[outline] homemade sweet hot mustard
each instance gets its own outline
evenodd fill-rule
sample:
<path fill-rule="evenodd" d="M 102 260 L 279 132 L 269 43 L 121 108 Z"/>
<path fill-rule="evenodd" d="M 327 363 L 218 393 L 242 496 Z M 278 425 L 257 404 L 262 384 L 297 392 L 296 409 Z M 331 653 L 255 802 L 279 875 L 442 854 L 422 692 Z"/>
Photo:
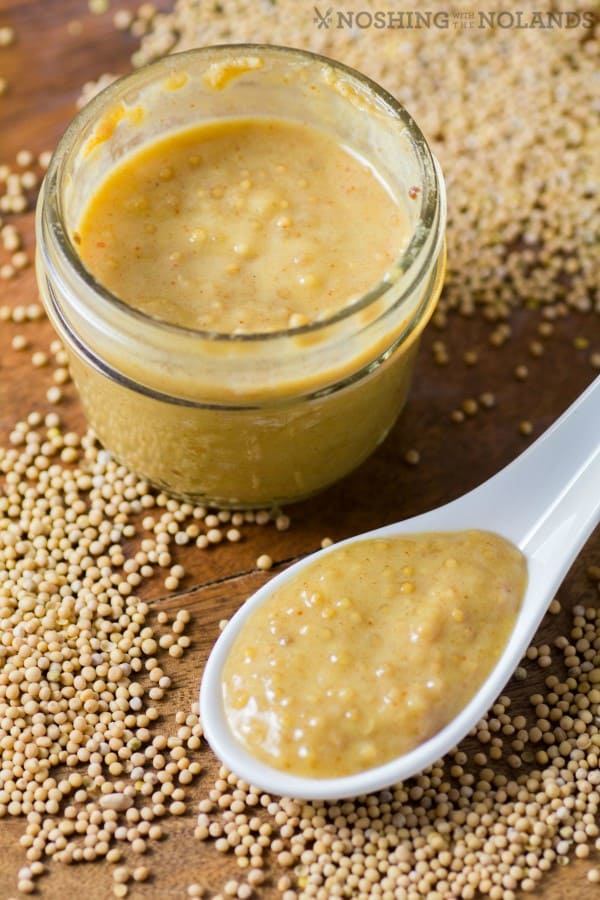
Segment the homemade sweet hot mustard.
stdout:
<path fill-rule="evenodd" d="M 527 583 L 526 560 L 518 548 L 494 533 L 473 530 L 461 532 L 422 533 L 391 538 L 360 540 L 322 556 L 278 588 L 249 617 L 233 645 L 223 670 L 223 695 L 226 717 L 236 738 L 255 758 L 294 775 L 317 778 L 346 776 L 380 765 L 408 752 L 436 734 L 464 708 L 492 670 L 514 626 Z"/>
<path fill-rule="evenodd" d="M 396 101 L 367 79 L 338 63 L 302 51 L 251 45 L 207 48 L 169 56 L 112 84 L 79 113 L 54 154 L 39 198 L 37 221 L 37 273 L 46 309 L 65 346 L 86 415 L 104 446 L 136 473 L 169 492 L 196 502 L 238 507 L 274 506 L 309 496 L 353 470 L 386 437 L 406 399 L 420 334 L 433 311 L 443 282 L 445 201 L 440 171 L 414 121 Z"/>
<path fill-rule="evenodd" d="M 127 158 L 113 170 L 91 199 L 75 237 L 82 261 L 102 284 L 128 304 L 158 318 L 187 328 L 230 333 L 268 332 L 297 327 L 327 317 L 360 298 L 390 270 L 407 245 L 410 233 L 406 209 L 396 202 L 368 164 L 349 152 L 323 131 L 290 121 L 259 118 L 217 121 L 169 135 Z"/>

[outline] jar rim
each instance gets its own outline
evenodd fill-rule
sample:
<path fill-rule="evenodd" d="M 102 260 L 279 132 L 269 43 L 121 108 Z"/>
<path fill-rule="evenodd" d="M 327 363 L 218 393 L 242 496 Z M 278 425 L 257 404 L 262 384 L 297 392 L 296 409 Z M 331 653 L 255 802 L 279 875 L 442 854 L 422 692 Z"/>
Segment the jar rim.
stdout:
<path fill-rule="evenodd" d="M 438 254 L 445 218 L 445 192 L 440 168 L 420 128 L 405 107 L 389 92 L 370 77 L 338 60 L 309 50 L 274 44 L 236 42 L 205 46 L 170 54 L 116 79 L 88 102 L 73 119 L 61 138 L 53 154 L 46 176 L 49 186 L 46 212 L 48 225 L 70 267 L 107 304 L 147 328 L 159 328 L 177 336 L 200 339 L 222 344 L 274 342 L 284 337 L 316 334 L 364 310 L 397 285 L 398 278 L 389 278 L 389 272 L 396 269 L 402 278 L 419 259 L 425 248 L 427 253 L 394 305 L 401 305 L 404 298 L 410 295 L 414 282 Z M 84 265 L 64 225 L 60 209 L 61 179 L 70 156 L 84 128 L 92 124 L 104 106 L 112 101 L 116 95 L 150 73 L 180 65 L 183 60 L 232 53 L 254 55 L 288 56 L 330 67 L 372 94 L 407 132 L 422 176 L 420 214 L 407 246 L 388 271 L 368 291 L 329 315 L 295 327 L 256 332 L 225 332 L 199 329 L 178 324 L 152 315 L 131 305 L 105 287 Z M 430 234 L 434 226 L 441 238 L 431 243 Z"/>

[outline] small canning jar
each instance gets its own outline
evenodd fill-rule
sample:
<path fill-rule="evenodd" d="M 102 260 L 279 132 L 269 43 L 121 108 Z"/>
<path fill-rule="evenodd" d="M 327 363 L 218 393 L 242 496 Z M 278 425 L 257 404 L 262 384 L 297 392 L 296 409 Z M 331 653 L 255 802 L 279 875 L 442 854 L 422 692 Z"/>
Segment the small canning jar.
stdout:
<path fill-rule="evenodd" d="M 137 474 L 170 493 L 198 502 L 240 507 L 276 505 L 308 497 L 353 470 L 386 437 L 406 399 L 419 337 L 435 306 L 442 285 L 445 259 L 445 195 L 441 172 L 415 122 L 395 99 L 366 77 L 337 62 L 303 51 L 273 46 L 242 44 L 202 48 L 169 56 L 113 83 L 84 107 L 63 136 L 52 159 L 41 190 L 36 219 L 38 283 L 47 312 L 65 346 L 85 414 L 104 446 Z M 202 332 L 160 320 L 129 306 L 98 283 L 80 261 L 74 236 L 86 205 L 114 165 L 127 154 L 165 135 L 206 121 L 264 115 L 294 120 L 322 129 L 369 162 L 408 214 L 412 234 L 405 250 L 387 275 L 367 292 L 332 315 L 297 328 L 253 334 Z"/>

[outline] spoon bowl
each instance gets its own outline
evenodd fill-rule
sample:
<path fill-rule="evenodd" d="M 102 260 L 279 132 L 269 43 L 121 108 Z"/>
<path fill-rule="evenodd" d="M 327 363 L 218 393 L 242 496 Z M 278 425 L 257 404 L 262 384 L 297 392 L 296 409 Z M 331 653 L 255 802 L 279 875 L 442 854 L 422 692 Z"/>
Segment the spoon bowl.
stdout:
<path fill-rule="evenodd" d="M 391 786 L 422 771 L 452 749 L 487 712 L 518 665 L 559 586 L 583 544 L 600 520 L 600 376 L 534 444 L 496 475 L 462 497 L 429 512 L 348 539 L 304 558 L 270 580 L 243 604 L 229 622 L 213 648 L 204 671 L 200 693 L 200 713 L 205 735 L 218 758 L 239 777 L 269 793 L 313 800 L 330 800 L 361 795 Z M 228 724 L 222 696 L 223 668 L 238 634 L 250 616 L 280 586 L 320 556 L 332 553 L 342 546 L 372 538 L 385 538 L 430 531 L 457 531 L 470 529 L 492 531 L 516 545 L 525 556 L 529 578 L 513 631 L 494 668 L 462 711 L 430 739 L 387 763 L 342 777 L 311 778 L 292 775 L 257 760 L 236 740 Z"/>

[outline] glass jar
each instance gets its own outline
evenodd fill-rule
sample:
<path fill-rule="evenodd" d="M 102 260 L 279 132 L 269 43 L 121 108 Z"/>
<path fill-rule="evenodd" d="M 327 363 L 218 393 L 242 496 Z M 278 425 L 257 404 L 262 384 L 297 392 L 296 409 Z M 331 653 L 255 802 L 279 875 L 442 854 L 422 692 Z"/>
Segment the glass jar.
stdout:
<path fill-rule="evenodd" d="M 337 62 L 303 51 L 264 45 L 233 45 L 203 48 L 169 56 L 111 84 L 79 113 L 58 144 L 41 189 L 36 220 L 38 282 L 46 310 L 68 353 L 72 373 L 87 418 L 104 446 L 137 474 L 170 493 L 197 502 L 236 507 L 275 506 L 309 496 L 350 472 L 376 448 L 392 427 L 406 399 L 419 338 L 440 294 L 444 269 L 445 196 L 441 172 L 416 124 L 400 104 L 369 79 Z M 327 318 L 293 329 L 256 334 L 202 332 L 161 321 L 129 306 L 101 286 L 81 263 L 73 234 L 90 199 L 115 163 L 141 146 L 167 134 L 212 119 L 264 116 L 292 119 L 324 130 L 369 162 L 392 193 L 407 209 L 411 227 L 410 243 L 390 271 L 363 296 Z"/>

